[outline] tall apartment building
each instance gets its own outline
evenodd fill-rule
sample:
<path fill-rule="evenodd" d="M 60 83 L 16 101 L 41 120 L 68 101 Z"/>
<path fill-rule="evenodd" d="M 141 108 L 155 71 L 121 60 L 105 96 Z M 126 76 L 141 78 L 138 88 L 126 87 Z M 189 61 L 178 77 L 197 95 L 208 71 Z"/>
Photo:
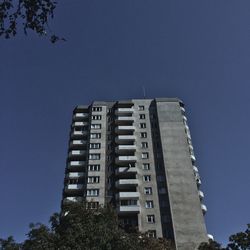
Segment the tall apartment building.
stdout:
<path fill-rule="evenodd" d="M 201 182 L 198 172 L 186 116 L 184 106 L 181 100 L 174 98 L 158 98 L 154 99 L 136 99 L 112 102 L 94 102 L 88 106 L 78 106 L 74 109 L 71 129 L 63 195 L 62 206 L 73 201 L 83 202 L 88 200 L 91 209 L 111 202 L 117 211 L 120 223 L 125 227 L 136 226 L 141 232 L 146 232 L 155 237 L 163 237 L 174 240 L 178 250 L 194 250 L 200 242 L 207 241 L 208 237 L 203 217 L 207 209 L 202 202 L 204 195 L 199 189 Z"/>

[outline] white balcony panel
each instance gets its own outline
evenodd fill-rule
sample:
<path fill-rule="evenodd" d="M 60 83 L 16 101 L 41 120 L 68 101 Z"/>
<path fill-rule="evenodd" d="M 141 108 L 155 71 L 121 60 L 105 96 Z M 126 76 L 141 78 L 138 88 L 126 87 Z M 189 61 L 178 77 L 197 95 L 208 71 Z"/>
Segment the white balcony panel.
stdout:
<path fill-rule="evenodd" d="M 73 145 L 77 146 L 80 145 L 78 146 L 85 145 L 86 145 L 86 141 L 82 140 L 74 140 L 70 143 Z"/>
<path fill-rule="evenodd" d="M 198 168 L 195 166 L 193 166 L 193 170 L 197 173 L 198 173 Z"/>
<path fill-rule="evenodd" d="M 116 182 L 116 187 L 120 187 L 127 186 L 125 187 L 130 186 L 134 186 L 138 185 L 138 179 L 121 179 L 117 181 Z"/>
<path fill-rule="evenodd" d="M 123 151 L 135 151 L 136 149 L 136 145 L 118 145 L 116 148 L 116 152 Z"/>
<path fill-rule="evenodd" d="M 132 108 L 118 108 L 115 112 L 116 115 L 123 114 L 133 113 L 134 109 Z"/>
<path fill-rule="evenodd" d="M 200 199 L 202 200 L 204 198 L 204 194 L 200 189 L 199 192 L 198 191 Z"/>
<path fill-rule="evenodd" d="M 72 172 L 66 175 L 68 176 L 66 177 L 71 178 L 80 178 L 84 176 L 84 173 L 82 172 Z"/>
<path fill-rule="evenodd" d="M 79 127 L 86 126 L 89 124 L 86 122 L 75 122 L 71 125 L 74 127 Z"/>
<path fill-rule="evenodd" d="M 207 234 L 208 239 L 213 240 L 214 240 L 214 239 L 213 235 L 209 234 Z"/>
<path fill-rule="evenodd" d="M 201 204 L 201 208 L 204 215 L 207 211 L 207 207 L 203 204 Z"/>
<path fill-rule="evenodd" d="M 134 117 L 132 116 L 118 116 L 115 121 L 117 123 L 128 122 L 126 121 L 130 122 L 134 121 Z"/>
<path fill-rule="evenodd" d="M 82 202 L 83 200 L 83 198 L 81 197 L 66 197 L 65 199 L 64 197 L 64 201 L 63 199 L 64 203 L 75 202 Z"/>
<path fill-rule="evenodd" d="M 115 160 L 115 161 L 117 164 L 121 163 L 136 162 L 137 159 L 136 156 L 118 156 Z"/>
<path fill-rule="evenodd" d="M 131 213 L 135 212 L 136 213 L 140 212 L 140 206 L 136 205 L 132 206 L 119 206 L 117 209 L 118 213 Z"/>
<path fill-rule="evenodd" d="M 120 132 L 120 134 L 124 134 L 130 131 L 130 132 L 135 130 L 135 127 L 133 126 L 118 126 L 115 128 L 115 132 L 119 134 Z"/>
<path fill-rule="evenodd" d="M 125 141 L 134 141 L 135 140 L 135 136 L 133 135 L 120 135 L 118 136 L 117 136 L 115 140 L 117 144 L 118 143 L 123 143 Z"/>
<path fill-rule="evenodd" d="M 121 200 L 124 199 L 139 199 L 139 192 L 119 192 L 116 196 L 116 198 Z"/>
<path fill-rule="evenodd" d="M 88 113 L 77 113 L 73 116 L 83 118 L 88 117 Z"/>
<path fill-rule="evenodd" d="M 79 190 L 83 189 L 83 185 L 81 184 L 68 184 L 66 187 L 67 190 Z"/>
<path fill-rule="evenodd" d="M 137 168 L 135 167 L 120 167 L 116 168 L 116 174 L 120 174 L 133 173 L 137 173 Z"/>
<path fill-rule="evenodd" d="M 70 153 L 73 155 L 85 155 L 86 153 L 86 151 L 84 150 L 72 150 Z"/>
<path fill-rule="evenodd" d="M 86 163 L 86 161 L 71 161 L 68 163 L 68 167 L 69 169 L 72 168 L 76 168 L 83 167 Z"/>

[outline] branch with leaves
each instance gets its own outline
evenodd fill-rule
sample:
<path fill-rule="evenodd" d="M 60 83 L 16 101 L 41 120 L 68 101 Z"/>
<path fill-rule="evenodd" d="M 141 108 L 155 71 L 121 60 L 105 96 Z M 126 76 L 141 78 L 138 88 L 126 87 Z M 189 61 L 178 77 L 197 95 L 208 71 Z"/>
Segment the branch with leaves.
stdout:
<path fill-rule="evenodd" d="M 49 20 L 54 17 L 54 11 L 56 7 L 57 3 L 55 0 L 0 0 L 0 36 L 8 39 L 16 36 L 18 29 L 22 29 L 25 35 L 27 35 L 28 30 L 34 31 L 36 33 L 40 36 L 44 36 L 49 37 L 50 41 L 54 43 L 59 40 L 66 40 L 55 35 L 51 30 L 49 26 Z"/>

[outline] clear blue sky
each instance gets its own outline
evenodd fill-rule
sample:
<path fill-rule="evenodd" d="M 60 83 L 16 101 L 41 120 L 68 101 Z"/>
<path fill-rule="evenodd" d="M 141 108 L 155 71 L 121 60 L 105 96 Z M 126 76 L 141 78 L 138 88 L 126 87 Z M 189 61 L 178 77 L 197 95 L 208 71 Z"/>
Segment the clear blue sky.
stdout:
<path fill-rule="evenodd" d="M 246 228 L 246 224 L 250 222 L 250 201 L 249 197 L 250 183 L 250 135 L 249 130 L 250 118 L 249 114 L 250 102 L 250 0 L 219 0 L 184 0 L 180 1 L 172 0 L 128 0 L 124 1 L 112 0 L 69 0 L 60 1 L 51 25 L 56 32 L 66 38 L 68 42 L 53 44 L 32 34 L 27 37 L 21 35 L 12 40 L 0 40 L 0 125 L 0 168 L 0 237 L 12 235 L 19 241 L 24 239 L 30 222 L 39 222 L 46 223 L 52 213 L 59 210 L 62 191 L 66 156 L 72 109 L 78 104 L 87 104 L 94 100 L 108 100 L 144 97 L 141 85 L 145 86 L 148 98 L 159 97 L 180 97 L 185 103 L 195 151 L 202 180 L 201 188 L 205 194 L 205 203 L 209 209 L 206 218 L 208 232 L 214 235 L 217 241 L 226 243 L 228 235 Z"/>

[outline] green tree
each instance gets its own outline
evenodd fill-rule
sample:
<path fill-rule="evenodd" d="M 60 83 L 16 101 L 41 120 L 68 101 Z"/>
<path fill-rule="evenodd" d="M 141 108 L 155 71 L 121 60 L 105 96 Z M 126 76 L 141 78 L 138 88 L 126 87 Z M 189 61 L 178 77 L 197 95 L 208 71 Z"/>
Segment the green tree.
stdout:
<path fill-rule="evenodd" d="M 2 250 L 46 250 L 112 250 L 164 250 L 173 250 L 174 248 L 171 242 L 164 239 L 157 239 L 148 237 L 147 233 L 142 234 L 135 231 L 129 233 L 122 229 L 119 225 L 117 216 L 114 210 L 110 207 L 102 207 L 95 210 L 86 208 L 86 204 L 72 204 L 62 212 L 62 216 L 56 213 L 50 217 L 50 226 L 46 226 L 42 224 L 31 224 L 29 233 L 27 235 L 27 239 L 21 244 L 17 244 L 18 248 L 14 248 L 16 244 L 12 238 L 8 241 L 8 245 L 4 244 L 7 240 L 2 240 L 0 245 Z M 11 246 L 8 248 L 5 246 Z"/>
<path fill-rule="evenodd" d="M 16 36 L 18 29 L 21 28 L 26 35 L 28 30 L 32 30 L 40 36 L 48 36 L 53 43 L 61 39 L 51 32 L 49 25 L 49 20 L 54 17 L 54 11 L 56 7 L 57 3 L 55 0 L 0 0 L 0 36 L 8 39 L 9 38 Z"/>
<path fill-rule="evenodd" d="M 245 232 L 240 232 L 230 236 L 229 239 L 229 243 L 227 247 L 228 250 L 250 250 L 250 224 L 248 224 L 246 229 Z"/>
<path fill-rule="evenodd" d="M 198 246 L 198 250 L 223 250 L 223 248 L 221 248 L 221 245 L 215 241 L 211 240 L 208 241 L 210 242 L 205 242 L 201 243 L 199 247 Z"/>
<path fill-rule="evenodd" d="M 13 237 L 11 236 L 9 236 L 6 240 L 2 239 L 0 239 L 0 249 L 3 250 L 19 250 L 20 248 L 20 244 L 16 243 Z"/>

